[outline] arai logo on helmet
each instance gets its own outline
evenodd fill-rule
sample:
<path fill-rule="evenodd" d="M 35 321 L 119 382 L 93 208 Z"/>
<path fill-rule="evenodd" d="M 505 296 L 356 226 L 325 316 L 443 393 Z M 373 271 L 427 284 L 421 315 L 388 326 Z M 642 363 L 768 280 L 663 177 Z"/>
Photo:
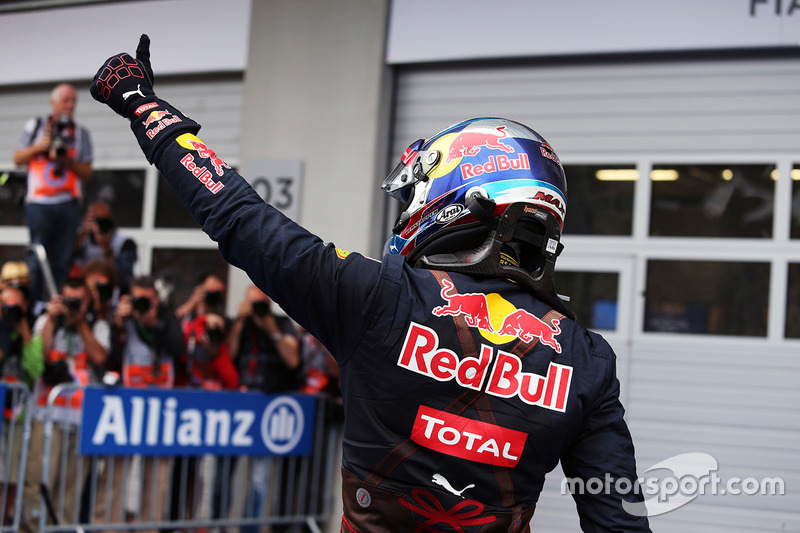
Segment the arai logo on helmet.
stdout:
<path fill-rule="evenodd" d="M 464 209 L 462 205 L 458 204 L 454 204 L 444 208 L 437 214 L 435 219 L 436 223 L 442 224 L 446 224 L 453 221 L 460 216 Z"/>

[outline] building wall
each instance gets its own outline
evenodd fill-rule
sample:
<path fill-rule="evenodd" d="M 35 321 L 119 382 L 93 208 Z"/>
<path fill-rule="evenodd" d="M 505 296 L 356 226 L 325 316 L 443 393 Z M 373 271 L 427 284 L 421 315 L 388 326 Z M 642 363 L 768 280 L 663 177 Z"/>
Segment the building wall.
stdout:
<path fill-rule="evenodd" d="M 322 6 L 314 0 L 289 1 L 254 1 L 251 22 L 248 67 L 243 89 L 244 101 L 240 155 L 245 176 L 249 176 L 248 163 L 256 159 L 296 160 L 302 162 L 303 184 L 298 221 L 325 241 L 334 242 L 340 248 L 370 254 L 377 253 L 377 236 L 383 227 L 376 222 L 383 204 L 377 201 L 385 162 L 390 72 L 383 61 L 388 0 L 348 0 Z"/>

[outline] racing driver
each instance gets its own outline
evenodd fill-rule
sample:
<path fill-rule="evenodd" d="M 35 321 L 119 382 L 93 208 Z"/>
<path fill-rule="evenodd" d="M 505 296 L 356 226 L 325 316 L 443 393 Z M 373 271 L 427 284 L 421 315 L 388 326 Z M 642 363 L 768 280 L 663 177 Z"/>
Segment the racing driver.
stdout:
<path fill-rule="evenodd" d="M 89 92 L 127 119 L 148 161 L 156 166 L 229 263 L 246 271 L 254 283 L 330 350 L 340 367 L 345 414 L 343 445 L 343 532 L 527 532 L 546 475 L 560 463 L 568 478 L 612 480 L 599 494 L 573 493 L 583 531 L 649 531 L 640 494 L 615 490 L 637 480 L 633 446 L 623 415 L 613 351 L 601 337 L 579 326 L 553 286 L 553 274 L 567 203 L 566 178 L 556 153 L 538 133 L 515 121 L 493 118 L 467 120 L 411 145 L 383 184 L 384 191 L 404 203 L 381 262 L 327 245 L 263 201 L 248 183 L 196 136 L 201 126 L 154 94 L 148 36 L 142 35 L 135 58 L 124 52 L 109 58 L 97 72 Z"/>

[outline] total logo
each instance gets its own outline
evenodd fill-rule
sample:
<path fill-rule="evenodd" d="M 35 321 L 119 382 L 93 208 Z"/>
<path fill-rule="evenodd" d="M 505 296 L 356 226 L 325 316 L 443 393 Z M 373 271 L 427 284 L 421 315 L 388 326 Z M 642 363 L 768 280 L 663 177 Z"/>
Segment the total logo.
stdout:
<path fill-rule="evenodd" d="M 421 445 L 439 452 L 477 462 L 511 468 L 516 466 L 522 454 L 527 434 L 522 432 L 440 411 L 423 405 L 419 407 L 411 435 L 411 440 Z M 450 490 L 459 495 L 463 491 Z M 438 483 L 443 484 L 441 478 Z"/>

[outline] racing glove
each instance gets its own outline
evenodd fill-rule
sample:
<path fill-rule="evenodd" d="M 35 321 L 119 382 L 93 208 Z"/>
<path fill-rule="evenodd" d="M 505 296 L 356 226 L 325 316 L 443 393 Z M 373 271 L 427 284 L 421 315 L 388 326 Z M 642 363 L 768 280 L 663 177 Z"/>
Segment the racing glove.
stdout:
<path fill-rule="evenodd" d="M 200 125 L 163 100 L 157 97 L 153 90 L 154 77 L 150 61 L 150 38 L 142 33 L 136 52 L 135 58 L 126 53 L 117 54 L 109 58 L 97 72 L 90 87 L 90 93 L 95 100 L 106 104 L 117 113 L 131 121 L 131 128 L 142 150 L 150 163 L 154 163 L 164 143 L 182 133 L 196 134 L 200 130 Z"/>

